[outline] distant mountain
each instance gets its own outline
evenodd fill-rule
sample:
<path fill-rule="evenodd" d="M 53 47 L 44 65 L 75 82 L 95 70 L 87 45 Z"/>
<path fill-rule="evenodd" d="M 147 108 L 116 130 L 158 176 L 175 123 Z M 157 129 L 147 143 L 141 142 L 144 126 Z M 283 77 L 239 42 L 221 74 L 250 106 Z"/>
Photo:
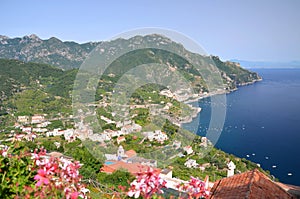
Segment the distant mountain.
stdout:
<path fill-rule="evenodd" d="M 61 78 L 66 79 L 65 75 L 69 73 L 69 72 L 63 70 L 46 64 L 32 63 L 25 63 L 21 61 L 15 60 L 4 59 L 0 59 L 0 76 L 1 80 L 0 89 L 0 105 L 2 100 L 4 100 L 21 91 L 27 89 L 33 88 L 35 89 L 49 86 L 49 91 L 53 90 L 52 87 L 52 83 L 56 88 L 56 82 L 60 81 Z M 62 87 L 66 84 L 61 84 Z M 74 74 L 74 78 L 71 80 L 74 80 L 75 76 Z"/>
<path fill-rule="evenodd" d="M 1 80 L 6 82 L 5 93 L 9 95 L 9 86 L 18 85 L 30 86 L 26 82 L 22 82 L 24 79 L 29 81 L 30 79 L 39 80 L 43 75 L 40 70 L 50 71 L 50 69 L 42 69 L 46 65 L 42 65 L 39 70 L 38 65 L 30 62 L 34 62 L 52 65 L 65 69 L 74 69 L 78 68 L 88 55 L 97 45 L 101 43 L 102 50 L 113 54 L 119 49 L 129 48 L 136 45 L 145 44 L 152 44 L 152 46 L 166 45 L 171 49 L 181 52 L 184 56 L 184 58 L 166 51 L 155 48 L 149 48 L 132 51 L 114 61 L 107 70 L 106 74 L 112 73 L 118 77 L 137 65 L 152 63 L 165 63 L 174 70 L 178 70 L 187 79 L 191 82 L 196 92 L 201 93 L 208 91 L 203 78 L 195 68 L 194 66 L 187 62 L 188 58 L 192 59 L 197 63 L 211 63 L 212 60 L 220 71 L 225 86 L 221 89 L 230 90 L 235 89 L 237 86 L 255 82 L 260 79 L 257 73 L 249 71 L 243 68 L 239 64 L 232 62 L 223 62 L 216 56 L 203 56 L 186 50 L 183 45 L 175 42 L 168 38 L 161 35 L 154 34 L 143 36 L 136 36 L 129 39 L 124 39 L 120 38 L 112 41 L 96 42 L 89 42 L 84 44 L 80 44 L 73 42 L 65 42 L 53 37 L 47 40 L 42 40 L 35 35 L 25 36 L 21 38 L 9 38 L 5 36 L 0 36 L 0 58 L 21 60 L 22 62 L 11 63 L 12 61 L 3 60 L 0 64 L 1 75 L 6 78 Z M 52 79 L 56 81 L 51 82 L 51 78 L 46 78 L 48 86 L 50 86 L 49 90 L 57 95 L 67 97 L 72 87 L 76 72 L 72 71 L 65 74 L 59 75 L 53 70 Z M 12 71 L 12 72 L 6 74 L 5 71 Z M 167 75 L 168 71 L 161 73 Z M 203 71 L 208 70 L 203 67 Z"/>
<path fill-rule="evenodd" d="M 247 61 L 243 60 L 233 59 L 229 61 L 239 63 L 246 68 L 300 68 L 300 61 L 281 62 L 273 62 L 255 61 Z"/>
<path fill-rule="evenodd" d="M 11 38 L 4 36 L 0 36 L 0 57 L 8 59 L 15 59 L 26 62 L 31 62 L 44 63 L 55 66 L 65 69 L 78 68 L 84 60 L 94 47 L 100 43 L 91 42 L 83 44 L 79 44 L 74 42 L 63 42 L 55 37 L 45 40 L 40 39 L 37 35 L 32 34 L 32 35 L 21 37 L 23 38 Z"/>

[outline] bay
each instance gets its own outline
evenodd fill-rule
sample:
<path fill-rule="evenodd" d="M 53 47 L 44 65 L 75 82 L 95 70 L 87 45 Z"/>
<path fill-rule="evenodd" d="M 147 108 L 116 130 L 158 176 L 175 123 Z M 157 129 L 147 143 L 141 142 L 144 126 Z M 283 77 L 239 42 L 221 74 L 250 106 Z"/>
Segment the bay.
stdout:
<path fill-rule="evenodd" d="M 255 69 L 262 77 L 264 80 L 250 85 L 241 87 L 236 91 L 226 95 L 226 116 L 225 123 L 215 147 L 239 157 L 248 159 L 259 164 L 282 182 L 296 185 L 300 185 L 300 88 L 300 69 Z M 184 124 L 183 127 L 205 137 L 211 120 L 211 111 L 212 107 L 210 98 L 204 98 L 193 104 L 202 108 L 200 114 L 190 123 Z"/>

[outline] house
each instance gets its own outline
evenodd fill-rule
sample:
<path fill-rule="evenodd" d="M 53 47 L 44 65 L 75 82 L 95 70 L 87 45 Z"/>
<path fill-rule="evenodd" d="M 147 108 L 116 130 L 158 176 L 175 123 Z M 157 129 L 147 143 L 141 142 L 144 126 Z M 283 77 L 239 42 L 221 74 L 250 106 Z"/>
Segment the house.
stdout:
<path fill-rule="evenodd" d="M 121 132 L 122 131 L 124 135 L 129 134 L 132 132 L 133 132 L 133 130 L 132 125 L 129 124 L 124 126 L 121 128 Z"/>
<path fill-rule="evenodd" d="M 184 164 L 186 167 L 191 168 L 196 168 L 200 165 L 195 161 L 197 160 L 192 159 L 188 159 Z"/>
<path fill-rule="evenodd" d="M 70 142 L 75 140 L 76 138 L 76 136 L 74 134 L 74 129 L 67 129 L 63 131 L 63 133 L 65 140 L 69 141 Z"/>
<path fill-rule="evenodd" d="M 125 161 L 128 163 L 139 163 L 139 164 L 151 167 L 157 167 L 157 161 L 155 160 L 147 159 L 140 157 L 134 156 L 136 157 L 129 158 Z"/>
<path fill-rule="evenodd" d="M 141 163 L 128 163 L 121 161 L 108 161 L 110 162 L 106 162 L 100 170 L 102 172 L 108 173 L 112 173 L 117 170 L 122 169 L 126 170 L 132 174 L 133 175 L 137 175 L 141 172 L 144 172 L 151 168 L 157 170 L 155 171 L 160 172 L 160 170 L 156 168 L 154 168 L 140 164 Z"/>
<path fill-rule="evenodd" d="M 120 160 L 125 161 L 130 158 L 135 157 L 137 154 L 134 150 L 130 149 L 132 150 L 125 151 L 123 147 L 120 145 L 116 154 L 105 154 L 106 161 L 107 160 L 116 160 L 114 161 Z"/>
<path fill-rule="evenodd" d="M 33 132 L 44 133 L 48 131 L 48 129 L 44 128 L 33 128 L 32 130 Z"/>
<path fill-rule="evenodd" d="M 100 116 L 100 119 L 104 121 L 109 124 L 115 123 L 115 121 L 113 121 L 108 118 L 104 116 Z"/>
<path fill-rule="evenodd" d="M 30 126 L 26 127 L 22 126 L 24 127 L 21 127 L 22 132 L 29 133 L 33 132 L 32 131 L 32 127 Z"/>
<path fill-rule="evenodd" d="M 127 141 L 126 140 L 124 136 L 121 136 L 117 138 L 117 142 L 118 146 L 121 142 Z"/>
<path fill-rule="evenodd" d="M 299 199 L 300 197 L 300 186 L 291 185 L 282 183 L 280 182 L 276 182 L 277 186 L 278 185 L 286 191 L 291 194 L 296 198 Z"/>
<path fill-rule="evenodd" d="M 45 119 L 43 115 L 34 115 L 33 117 L 32 115 L 31 122 L 32 124 L 36 124 L 44 122 Z"/>
<path fill-rule="evenodd" d="M 173 142 L 173 146 L 175 149 L 179 149 L 181 146 L 181 142 L 176 140 Z"/>
<path fill-rule="evenodd" d="M 210 199 L 240 198 L 255 199 L 267 198 L 278 199 L 291 199 L 296 198 L 270 179 L 264 174 L 259 171 L 258 169 L 254 169 L 254 170 L 235 175 L 230 177 L 224 178 L 215 182 L 213 187 L 211 190 L 211 194 Z"/>
<path fill-rule="evenodd" d="M 18 116 L 17 122 L 18 121 L 20 123 L 28 123 L 29 121 L 29 116 Z"/>
<path fill-rule="evenodd" d="M 126 156 L 129 158 L 135 157 L 137 154 L 135 150 L 131 149 L 132 150 L 125 151 Z"/>
<path fill-rule="evenodd" d="M 142 130 L 142 126 L 138 125 L 140 124 L 135 124 L 133 121 L 132 128 L 133 132 L 140 132 Z"/>
<path fill-rule="evenodd" d="M 50 131 L 46 132 L 46 135 L 47 137 L 52 136 L 59 136 L 64 134 L 64 131 L 59 128 L 56 129 L 52 130 L 54 131 Z"/>
<path fill-rule="evenodd" d="M 162 178 L 163 177 L 168 178 L 172 178 L 173 177 L 172 174 L 172 169 L 166 168 L 162 170 L 160 174 Z"/>
<path fill-rule="evenodd" d="M 189 155 L 193 153 L 193 150 L 191 146 L 186 146 L 184 148 L 183 146 L 183 150 L 188 154 L 186 155 Z"/>
<path fill-rule="evenodd" d="M 109 137 L 110 138 L 117 136 L 119 135 L 114 131 L 110 129 L 105 129 L 102 134 L 103 134 Z"/>
<path fill-rule="evenodd" d="M 24 138 L 26 141 L 34 141 L 35 138 L 36 140 L 37 136 L 35 133 L 29 133 L 25 135 Z"/>
<path fill-rule="evenodd" d="M 48 121 L 45 122 L 43 122 L 36 125 L 38 129 L 39 128 L 44 128 L 48 126 L 48 125 L 52 123 Z"/>
<path fill-rule="evenodd" d="M 144 134 L 150 142 L 154 141 L 154 140 L 158 142 L 162 143 L 169 138 L 168 137 L 166 134 L 167 133 L 165 133 L 160 130 L 156 130 L 153 132 L 154 131 L 144 132 Z"/>
<path fill-rule="evenodd" d="M 206 148 L 208 144 L 207 139 L 206 137 L 202 137 L 201 140 L 200 146 L 204 147 L 205 148 Z"/>
<path fill-rule="evenodd" d="M 116 122 L 116 127 L 119 128 L 130 124 L 133 122 L 130 120 L 126 121 L 121 122 L 121 121 Z"/>

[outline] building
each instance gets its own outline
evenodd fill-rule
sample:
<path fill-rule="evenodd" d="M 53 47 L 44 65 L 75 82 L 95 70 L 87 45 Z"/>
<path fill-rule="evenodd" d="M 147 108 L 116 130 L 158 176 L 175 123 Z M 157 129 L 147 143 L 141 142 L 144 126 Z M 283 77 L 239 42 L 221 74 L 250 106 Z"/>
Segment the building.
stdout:
<path fill-rule="evenodd" d="M 236 167 L 234 163 L 231 161 L 227 164 L 228 168 L 227 173 L 227 177 L 233 176 L 234 175 L 234 171 Z"/>
<path fill-rule="evenodd" d="M 156 130 L 153 132 L 154 131 L 145 132 L 144 134 L 150 142 L 154 141 L 154 140 L 158 142 L 162 143 L 166 140 L 168 140 L 168 138 L 167 134 L 163 132 L 160 130 Z"/>
<path fill-rule="evenodd" d="M 186 155 L 189 155 L 193 153 L 193 150 L 191 146 L 186 146 L 184 148 L 183 146 L 183 150 L 188 154 Z"/>
<path fill-rule="evenodd" d="M 124 136 L 121 136 L 117 138 L 117 142 L 118 146 L 121 142 L 127 141 L 126 140 Z"/>
<path fill-rule="evenodd" d="M 110 161 L 111 160 L 116 161 L 120 160 L 125 161 L 129 158 L 135 157 L 138 154 L 133 150 L 131 150 L 125 151 L 124 148 L 120 145 L 116 154 L 105 154 L 105 156 L 106 160 Z"/>
<path fill-rule="evenodd" d="M 21 127 L 22 132 L 29 133 L 33 132 L 32 131 L 32 127 L 30 126 L 26 127 Z"/>
<path fill-rule="evenodd" d="M 45 122 L 43 122 L 36 125 L 38 129 L 39 128 L 43 128 L 46 127 L 50 124 L 52 123 L 48 121 Z"/>
<path fill-rule="evenodd" d="M 173 142 L 173 146 L 175 149 L 179 149 L 181 146 L 181 142 L 176 140 Z"/>
<path fill-rule="evenodd" d="M 29 116 L 18 116 L 18 119 L 17 119 L 19 123 L 28 123 L 29 121 Z"/>
<path fill-rule="evenodd" d="M 201 137 L 201 141 L 200 146 L 204 147 L 205 149 L 207 147 L 208 143 L 208 141 L 206 137 Z"/>
<path fill-rule="evenodd" d="M 192 159 L 188 159 L 184 164 L 186 167 L 191 168 L 196 168 L 200 165 L 195 161 L 197 160 Z"/>
<path fill-rule="evenodd" d="M 64 135 L 63 133 L 65 140 L 66 140 L 70 142 L 75 140 L 76 138 L 76 136 L 74 134 L 74 129 L 67 129 L 63 131 Z"/>
<path fill-rule="evenodd" d="M 116 122 L 116 127 L 119 128 L 123 127 L 124 126 L 129 125 L 133 122 L 130 120 L 126 121 L 120 121 Z"/>
<path fill-rule="evenodd" d="M 100 170 L 102 172 L 108 173 L 112 173 L 117 170 L 122 169 L 126 170 L 132 174 L 133 175 L 138 175 L 138 173 L 147 171 L 151 167 L 143 165 L 139 163 L 129 163 L 121 161 L 108 161 L 110 162 L 106 162 Z M 159 171 L 161 171 L 160 170 L 156 168 L 151 168 Z"/>
<path fill-rule="evenodd" d="M 235 175 L 230 177 L 224 178 L 214 183 L 211 193 L 210 199 L 222 199 L 233 198 L 240 199 L 238 198 L 253 199 L 269 198 L 272 199 L 291 199 L 296 198 L 270 179 L 264 174 L 259 171 L 258 169 L 254 169 L 254 170 Z"/>
<path fill-rule="evenodd" d="M 32 115 L 31 122 L 32 124 L 36 124 L 44 122 L 45 119 L 43 115 L 34 115 L 33 117 Z"/>
<path fill-rule="evenodd" d="M 139 163 L 145 166 L 153 167 L 157 167 L 157 162 L 156 160 L 148 159 L 147 159 L 140 157 L 135 156 L 135 157 L 128 158 L 126 161 L 128 163 Z"/>

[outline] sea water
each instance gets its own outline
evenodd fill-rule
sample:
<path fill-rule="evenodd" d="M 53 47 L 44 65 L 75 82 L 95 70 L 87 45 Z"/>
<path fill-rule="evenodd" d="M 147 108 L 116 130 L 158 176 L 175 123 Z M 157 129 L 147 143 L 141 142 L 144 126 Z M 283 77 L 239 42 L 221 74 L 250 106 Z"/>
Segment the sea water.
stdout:
<path fill-rule="evenodd" d="M 267 170 L 282 182 L 296 185 L 300 185 L 300 69 L 255 69 L 264 80 L 251 85 L 241 87 L 236 91 L 226 95 L 226 104 L 225 102 L 226 112 L 225 123 L 220 136 L 215 146 L 220 149 L 228 153 L 231 153 L 241 158 L 245 158 L 261 165 L 262 168 Z M 185 128 L 194 131 L 199 135 L 205 136 L 211 120 L 211 98 L 204 98 L 193 104 L 202 108 L 200 115 L 190 123 L 182 125 Z"/>

